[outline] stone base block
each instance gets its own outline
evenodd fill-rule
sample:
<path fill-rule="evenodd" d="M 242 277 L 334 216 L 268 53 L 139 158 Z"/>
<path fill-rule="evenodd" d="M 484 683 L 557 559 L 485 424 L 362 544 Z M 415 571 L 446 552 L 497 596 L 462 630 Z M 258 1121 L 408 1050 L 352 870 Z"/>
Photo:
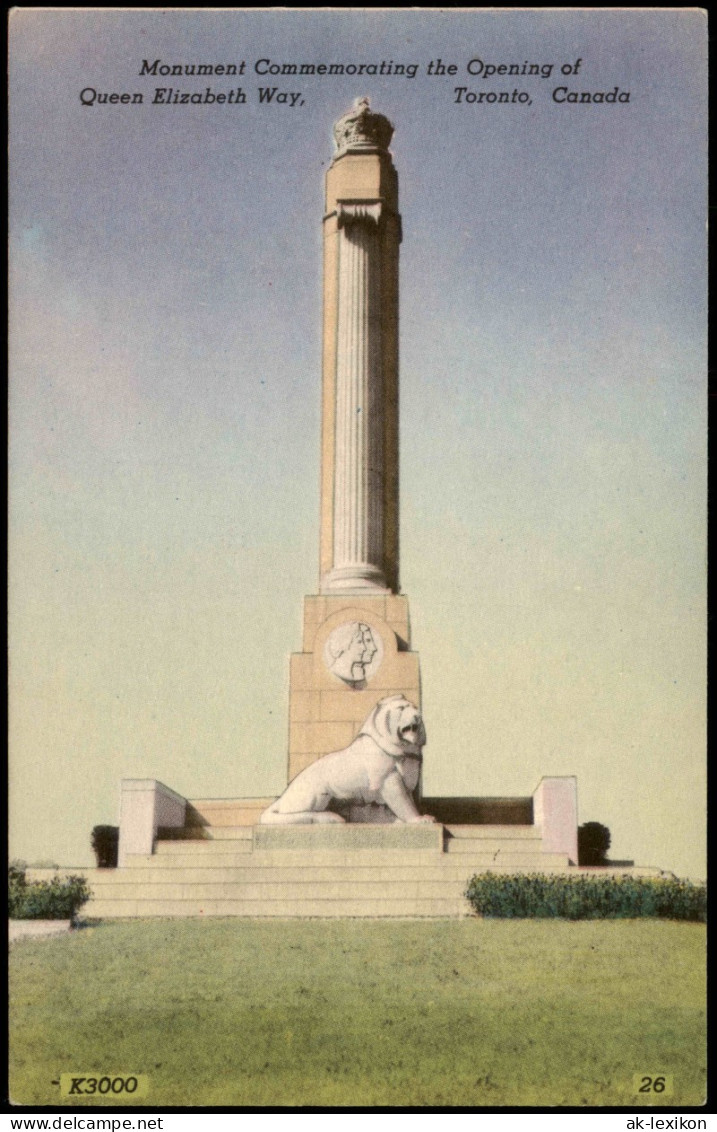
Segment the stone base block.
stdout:
<path fill-rule="evenodd" d="M 347 595 L 306 596 L 304 610 L 303 651 L 292 656 L 290 667 L 289 742 L 288 781 L 318 758 L 349 745 L 378 701 L 390 695 L 403 694 L 420 709 L 420 679 L 418 655 L 410 651 L 410 632 L 407 598 L 399 595 Z"/>
<path fill-rule="evenodd" d="M 404 824 L 398 823 L 391 825 L 350 824 L 338 825 L 255 826 L 253 834 L 253 852 L 295 850 L 306 853 L 333 851 L 345 853 L 360 850 L 386 851 L 391 850 L 423 850 L 440 854 L 443 849 L 443 826 L 431 823 Z"/>
<path fill-rule="evenodd" d="M 120 804 L 118 861 L 120 866 L 124 865 L 129 855 L 151 853 L 159 827 L 180 829 L 184 827 L 186 815 L 186 800 L 161 782 L 153 779 L 123 779 L 121 783 Z"/>
<path fill-rule="evenodd" d="M 534 815 L 534 822 L 540 830 L 545 851 L 552 852 L 566 853 L 572 864 L 576 865 L 578 861 L 577 831 L 578 827 L 577 792 L 577 779 L 573 776 L 543 777 L 533 795 Z"/>

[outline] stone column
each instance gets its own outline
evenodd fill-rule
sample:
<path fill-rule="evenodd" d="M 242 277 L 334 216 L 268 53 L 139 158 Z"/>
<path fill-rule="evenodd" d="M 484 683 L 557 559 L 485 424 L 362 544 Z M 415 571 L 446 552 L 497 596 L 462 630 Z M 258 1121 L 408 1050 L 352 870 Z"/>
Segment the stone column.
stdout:
<path fill-rule="evenodd" d="M 387 119 L 371 112 L 364 98 L 334 127 L 337 151 L 327 175 L 327 211 L 324 221 L 325 260 L 324 279 L 324 382 L 322 476 L 321 593 L 384 593 L 398 592 L 397 267 L 400 222 L 397 211 L 397 178 L 387 149 L 393 130 Z"/>
<path fill-rule="evenodd" d="M 377 206 L 339 206 L 338 270 L 338 307 L 333 538 L 333 568 L 325 583 L 326 591 L 361 586 L 387 588 L 383 568 L 383 413 L 380 326 L 380 251 L 378 231 L 381 208 Z"/>
<path fill-rule="evenodd" d="M 292 656 L 290 674 L 288 780 L 322 756 L 350 745 L 374 706 L 387 696 L 401 694 L 421 709 L 419 657 L 411 648 L 408 600 L 399 590 L 398 497 L 398 258 L 401 235 L 397 176 L 388 148 L 394 129 L 385 117 L 371 111 L 367 99 L 361 99 L 334 126 L 335 154 L 327 172 L 323 232 L 323 308 L 320 593 L 305 597 L 302 651 Z M 362 812 L 362 820 L 383 820 L 376 807 Z M 361 820 L 352 810 L 350 821 Z"/>

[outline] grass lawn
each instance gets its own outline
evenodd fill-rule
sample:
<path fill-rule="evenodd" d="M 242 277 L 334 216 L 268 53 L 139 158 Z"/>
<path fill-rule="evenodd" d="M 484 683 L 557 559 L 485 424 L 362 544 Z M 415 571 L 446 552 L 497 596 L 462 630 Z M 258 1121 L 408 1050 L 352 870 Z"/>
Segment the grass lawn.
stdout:
<path fill-rule="evenodd" d="M 59 1103 L 59 1073 L 143 1073 L 151 1077 L 150 1096 L 136 1105 L 339 1106 L 399 1106 L 642 1105 L 650 1099 L 633 1093 L 633 1074 L 674 1076 L 674 1094 L 653 1099 L 658 1107 L 702 1104 L 705 1086 L 705 925 L 649 920 L 573 922 L 559 921 L 256 921 L 222 920 L 104 922 L 60 938 L 20 941 L 11 950 L 11 1095 L 15 1102 L 31 1106 Z"/>

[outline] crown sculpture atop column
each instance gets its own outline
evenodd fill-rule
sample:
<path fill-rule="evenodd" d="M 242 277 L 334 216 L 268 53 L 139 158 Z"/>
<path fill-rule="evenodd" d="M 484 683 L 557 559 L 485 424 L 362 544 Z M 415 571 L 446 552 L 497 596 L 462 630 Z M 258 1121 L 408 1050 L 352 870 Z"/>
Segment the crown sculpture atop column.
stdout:
<path fill-rule="evenodd" d="M 355 99 L 352 109 L 340 118 L 333 127 L 336 150 L 335 157 L 352 152 L 367 152 L 387 150 L 394 132 L 394 127 L 386 117 L 371 110 L 368 96 Z"/>

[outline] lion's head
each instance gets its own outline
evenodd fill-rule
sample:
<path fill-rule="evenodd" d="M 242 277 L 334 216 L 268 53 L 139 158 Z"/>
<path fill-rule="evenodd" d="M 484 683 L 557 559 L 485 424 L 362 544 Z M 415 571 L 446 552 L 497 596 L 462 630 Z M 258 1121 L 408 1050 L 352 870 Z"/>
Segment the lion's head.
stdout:
<path fill-rule="evenodd" d="M 418 708 L 400 693 L 382 699 L 374 708 L 358 734 L 371 736 L 384 752 L 394 757 L 402 757 L 408 755 L 420 757 L 426 740 L 425 728 Z"/>

